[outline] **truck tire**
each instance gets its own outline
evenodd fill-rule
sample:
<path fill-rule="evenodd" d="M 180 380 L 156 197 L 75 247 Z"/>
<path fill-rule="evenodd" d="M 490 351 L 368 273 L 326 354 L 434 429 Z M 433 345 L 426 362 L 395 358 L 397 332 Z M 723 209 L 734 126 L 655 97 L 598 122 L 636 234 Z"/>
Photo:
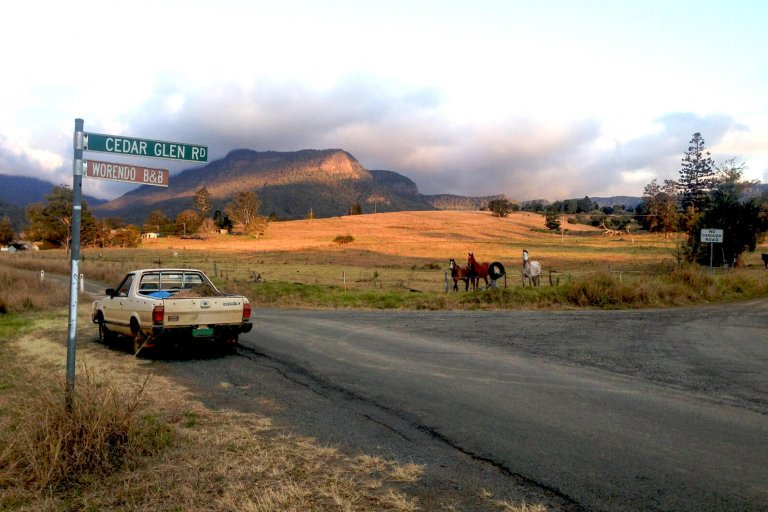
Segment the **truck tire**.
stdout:
<path fill-rule="evenodd" d="M 97 319 L 99 340 L 101 343 L 108 344 L 113 343 L 117 337 L 116 333 L 113 332 L 107 328 L 105 322 L 101 313 L 99 313 Z"/>

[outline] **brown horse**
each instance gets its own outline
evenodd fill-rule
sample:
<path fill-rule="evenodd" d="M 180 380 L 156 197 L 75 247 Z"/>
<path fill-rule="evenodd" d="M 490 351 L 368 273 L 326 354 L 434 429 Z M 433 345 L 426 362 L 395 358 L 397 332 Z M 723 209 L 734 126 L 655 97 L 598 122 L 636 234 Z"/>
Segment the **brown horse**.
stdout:
<path fill-rule="evenodd" d="M 449 258 L 449 267 L 451 271 L 451 276 L 454 282 L 454 286 L 453 287 L 454 291 L 458 291 L 458 281 L 461 280 L 465 282 L 465 291 L 468 291 L 470 277 L 471 277 L 469 268 L 465 266 L 463 267 L 458 265 L 453 258 Z"/>
<path fill-rule="evenodd" d="M 473 289 L 477 289 L 479 283 L 479 279 L 483 278 L 485 282 L 486 288 L 489 286 L 489 279 L 488 274 L 490 265 L 488 262 L 478 263 L 475 259 L 473 253 L 469 252 L 468 255 L 468 265 L 471 275 L 471 279 L 473 282 Z"/>

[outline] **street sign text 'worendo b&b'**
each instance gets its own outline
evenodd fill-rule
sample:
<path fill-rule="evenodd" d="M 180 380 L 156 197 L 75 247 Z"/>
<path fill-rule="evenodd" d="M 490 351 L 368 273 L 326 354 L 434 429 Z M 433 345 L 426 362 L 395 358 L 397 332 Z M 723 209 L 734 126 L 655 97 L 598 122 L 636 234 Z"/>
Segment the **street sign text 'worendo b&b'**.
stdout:
<path fill-rule="evenodd" d="M 103 179 L 115 181 L 128 182 L 157 186 L 168 187 L 169 183 L 169 170 L 165 169 L 150 168 L 146 167 L 127 164 L 106 162 L 91 160 L 85 160 L 83 166 L 84 172 L 83 176 L 86 177 Z"/>

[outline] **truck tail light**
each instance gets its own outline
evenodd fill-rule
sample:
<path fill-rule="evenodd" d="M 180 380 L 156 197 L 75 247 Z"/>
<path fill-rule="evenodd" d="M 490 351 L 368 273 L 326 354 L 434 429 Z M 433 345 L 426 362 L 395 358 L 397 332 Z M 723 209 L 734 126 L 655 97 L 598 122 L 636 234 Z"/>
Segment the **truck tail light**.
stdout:
<path fill-rule="evenodd" d="M 243 321 L 246 321 L 250 319 L 251 313 L 251 307 L 250 303 L 244 303 L 243 310 L 243 318 L 242 316 Z"/>
<path fill-rule="evenodd" d="M 160 305 L 153 306 L 152 315 L 152 320 L 153 324 L 162 324 L 164 319 L 164 306 Z"/>

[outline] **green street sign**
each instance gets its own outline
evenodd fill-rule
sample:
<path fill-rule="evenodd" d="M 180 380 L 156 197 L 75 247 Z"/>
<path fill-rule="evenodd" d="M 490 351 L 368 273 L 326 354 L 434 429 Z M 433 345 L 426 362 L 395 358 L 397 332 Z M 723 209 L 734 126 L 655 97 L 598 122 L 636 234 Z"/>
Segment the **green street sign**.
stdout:
<path fill-rule="evenodd" d="M 201 162 L 207 162 L 207 146 L 195 145 L 172 142 L 151 140 L 93 133 L 84 133 L 83 140 L 83 150 L 137 156 Z"/>

